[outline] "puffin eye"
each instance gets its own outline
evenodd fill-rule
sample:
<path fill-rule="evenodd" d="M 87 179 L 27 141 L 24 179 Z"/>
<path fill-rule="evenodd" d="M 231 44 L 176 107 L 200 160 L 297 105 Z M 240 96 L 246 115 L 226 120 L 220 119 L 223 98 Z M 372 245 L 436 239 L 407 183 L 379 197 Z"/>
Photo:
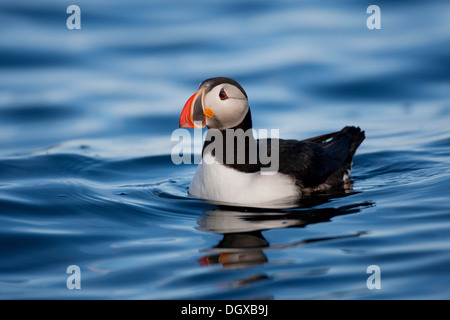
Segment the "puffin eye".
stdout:
<path fill-rule="evenodd" d="M 228 98 L 227 94 L 223 88 L 222 88 L 219 94 L 219 98 L 222 100 L 228 99 Z"/>

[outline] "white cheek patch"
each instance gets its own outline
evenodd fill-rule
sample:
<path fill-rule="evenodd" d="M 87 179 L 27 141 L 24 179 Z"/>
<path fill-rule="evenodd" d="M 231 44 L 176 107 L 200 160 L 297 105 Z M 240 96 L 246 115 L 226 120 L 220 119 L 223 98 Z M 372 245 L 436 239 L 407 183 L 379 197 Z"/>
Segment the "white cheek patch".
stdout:
<path fill-rule="evenodd" d="M 224 101 L 223 106 L 217 107 L 217 121 L 221 123 L 224 128 L 231 128 L 241 123 L 244 119 L 248 111 L 248 105 L 246 101 L 231 98 Z"/>
<path fill-rule="evenodd" d="M 239 89 L 229 84 L 225 84 L 214 87 L 206 94 L 204 104 L 204 109 L 210 108 L 215 115 L 207 120 L 207 126 L 211 128 L 224 129 L 233 127 L 241 123 L 244 119 L 249 109 L 248 101 Z M 228 97 L 228 98 L 222 100 L 219 95 L 222 88 L 224 89 Z"/>

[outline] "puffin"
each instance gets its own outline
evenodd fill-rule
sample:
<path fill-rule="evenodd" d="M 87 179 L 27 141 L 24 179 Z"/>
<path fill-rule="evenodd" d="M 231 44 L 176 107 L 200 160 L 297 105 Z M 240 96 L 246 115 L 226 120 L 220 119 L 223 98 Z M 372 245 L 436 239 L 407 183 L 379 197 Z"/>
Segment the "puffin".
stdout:
<path fill-rule="evenodd" d="M 351 190 L 352 183 L 350 176 L 354 154 L 365 138 L 365 133 L 359 127 L 347 126 L 338 131 L 302 140 L 273 138 L 261 139 L 254 139 L 251 114 L 247 93 L 237 81 L 226 77 L 214 77 L 201 82 L 196 93 L 189 98 L 182 109 L 179 124 L 181 128 L 207 129 L 202 151 L 202 157 L 188 190 L 188 195 L 215 203 L 238 206 L 261 206 L 265 204 L 282 203 L 288 200 L 299 199 L 332 189 Z M 261 156 L 262 147 L 277 163 L 276 169 L 269 173 L 267 159 Z M 238 131 L 245 134 L 229 134 Z"/>

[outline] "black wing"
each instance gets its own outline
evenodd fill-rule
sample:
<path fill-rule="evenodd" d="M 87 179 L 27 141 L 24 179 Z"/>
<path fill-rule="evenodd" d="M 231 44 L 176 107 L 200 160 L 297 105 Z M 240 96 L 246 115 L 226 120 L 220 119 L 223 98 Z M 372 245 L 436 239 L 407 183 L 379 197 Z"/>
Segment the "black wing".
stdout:
<path fill-rule="evenodd" d="M 345 127 L 341 131 L 312 138 L 301 141 L 293 140 L 279 140 L 279 172 L 292 176 L 304 187 L 313 187 L 325 182 L 328 178 L 334 174 L 343 172 L 350 168 L 354 153 L 365 137 L 363 132 L 359 128 L 351 127 Z"/>
<path fill-rule="evenodd" d="M 245 141 L 245 160 L 242 164 L 233 159 L 232 163 L 223 163 L 226 165 L 242 172 L 250 173 L 259 171 L 263 168 L 270 168 L 276 170 L 273 166 L 273 162 L 277 158 L 271 154 L 275 152 L 274 147 L 274 142 L 278 142 L 278 172 L 292 176 L 301 187 L 313 187 L 325 182 L 328 179 L 333 178 L 332 185 L 342 182 L 343 175 L 351 166 L 352 158 L 358 147 L 365 138 L 363 131 L 355 127 L 346 127 L 340 131 L 315 137 L 300 141 L 296 140 L 270 139 L 257 140 L 257 161 L 250 161 L 249 141 Z M 262 153 L 267 155 L 264 160 L 260 157 Z M 226 149 L 222 155 L 222 159 L 226 159 L 225 154 Z M 237 150 L 233 149 L 235 158 Z M 204 148 L 208 144 L 205 142 Z"/>

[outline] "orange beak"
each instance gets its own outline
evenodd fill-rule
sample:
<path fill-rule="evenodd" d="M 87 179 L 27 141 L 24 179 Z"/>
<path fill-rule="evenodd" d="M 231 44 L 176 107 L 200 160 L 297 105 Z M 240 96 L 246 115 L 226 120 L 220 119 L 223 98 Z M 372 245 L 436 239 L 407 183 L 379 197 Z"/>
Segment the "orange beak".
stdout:
<path fill-rule="evenodd" d="M 183 109 L 180 117 L 179 126 L 183 128 L 204 128 L 206 124 L 206 117 L 204 113 L 204 102 L 205 88 L 201 88 L 193 95 L 192 95 L 186 103 Z"/>

